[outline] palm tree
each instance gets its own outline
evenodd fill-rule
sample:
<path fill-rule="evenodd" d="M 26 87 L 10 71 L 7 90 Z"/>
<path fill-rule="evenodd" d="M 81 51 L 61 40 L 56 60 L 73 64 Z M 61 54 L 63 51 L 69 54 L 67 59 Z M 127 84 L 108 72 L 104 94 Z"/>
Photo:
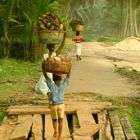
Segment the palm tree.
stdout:
<path fill-rule="evenodd" d="M 52 1 L 44 0 L 37 0 L 39 1 L 31 0 L 9 0 L 7 1 L 1 1 L 0 4 L 0 20 L 1 28 L 0 33 L 1 43 L 3 44 L 4 50 L 4 55 L 7 59 L 9 56 L 10 50 L 13 45 L 15 40 L 20 43 L 21 43 L 24 48 L 24 57 L 25 59 L 29 59 L 30 55 L 31 45 L 38 41 L 37 32 L 37 24 L 38 16 L 42 14 L 46 11 L 48 4 Z"/>
<path fill-rule="evenodd" d="M 93 8 L 92 10 L 94 4 L 94 0 L 81 0 L 83 1 L 79 0 L 75 1 L 76 0 L 70 0 L 66 2 L 65 1 L 65 5 L 66 5 L 64 10 L 66 11 L 64 12 L 66 16 L 67 20 L 68 18 L 71 19 L 77 19 L 85 21 L 89 20 L 89 14 L 90 16 L 93 12 Z"/>
<path fill-rule="evenodd" d="M 10 31 L 10 24 L 14 23 L 15 22 L 12 18 L 12 12 L 14 5 L 15 0 L 14 2 L 14 0 L 11 0 L 7 1 L 1 1 L 0 5 L 1 9 L 0 8 L 1 12 L 0 16 L 1 30 L 0 32 L 1 42 L 4 46 L 4 56 L 7 58 L 9 55 L 9 51 L 12 44 L 12 41 Z"/>
<path fill-rule="evenodd" d="M 76 0 L 78 1 L 72 0 L 68 0 L 70 1 L 63 0 L 64 4 L 66 5 L 64 10 L 65 10 L 64 14 L 67 19 L 79 19 L 84 21 L 88 24 L 93 25 L 92 29 L 93 28 L 99 29 L 97 30 L 101 32 L 103 31 L 105 33 L 114 35 L 118 38 L 124 38 L 127 36 L 133 35 L 135 36 L 139 36 L 138 27 L 138 15 L 137 13 L 139 9 L 140 3 L 140 1 L 138 0 L 124 0 L 126 1 L 118 0 L 100 0 L 96 1 L 92 0 Z"/>
<path fill-rule="evenodd" d="M 121 33 L 120 33 L 121 35 L 120 36 L 124 38 L 127 36 L 133 35 L 134 36 L 139 36 L 138 27 L 137 20 L 138 14 L 137 16 L 137 11 L 140 5 L 140 1 L 138 0 L 128 0 L 124 1 L 120 0 L 106 0 L 108 6 L 109 5 L 113 5 L 115 7 L 117 4 L 119 8 L 117 8 L 121 11 L 119 21 L 121 24 L 120 23 L 121 27 L 120 29 L 119 27 L 119 29 Z"/>

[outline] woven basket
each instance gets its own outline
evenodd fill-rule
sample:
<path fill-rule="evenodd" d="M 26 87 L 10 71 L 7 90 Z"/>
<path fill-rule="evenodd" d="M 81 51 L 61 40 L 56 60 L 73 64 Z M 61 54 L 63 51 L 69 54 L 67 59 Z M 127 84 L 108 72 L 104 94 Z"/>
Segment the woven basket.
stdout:
<path fill-rule="evenodd" d="M 68 73 L 71 67 L 71 63 L 70 62 L 60 61 L 51 61 L 47 60 L 46 62 L 45 60 L 45 68 L 46 72 L 53 72 L 51 73 L 56 72 L 57 72 L 61 73 L 66 74 Z"/>
<path fill-rule="evenodd" d="M 84 25 L 78 24 L 76 24 L 72 26 L 71 27 L 73 31 L 77 31 L 81 32 L 84 31 Z"/>
<path fill-rule="evenodd" d="M 61 43 L 62 40 L 64 35 L 64 31 L 60 31 L 54 30 L 56 31 L 38 31 L 38 36 L 41 43 L 53 44 L 57 44 Z"/>

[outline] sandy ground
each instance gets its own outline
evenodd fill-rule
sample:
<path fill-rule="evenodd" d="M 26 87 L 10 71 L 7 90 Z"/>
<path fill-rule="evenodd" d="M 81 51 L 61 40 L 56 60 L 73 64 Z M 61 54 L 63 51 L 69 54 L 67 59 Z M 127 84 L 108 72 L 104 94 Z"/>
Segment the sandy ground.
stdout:
<path fill-rule="evenodd" d="M 127 97 L 131 96 L 140 96 L 140 94 L 138 94 L 139 85 L 137 85 L 133 82 L 128 81 L 128 79 L 121 76 L 117 73 L 114 72 L 115 68 L 114 65 L 120 66 L 124 66 L 139 67 L 136 69 L 140 69 L 138 61 L 139 62 L 140 61 L 139 56 L 140 58 L 140 53 L 136 50 L 121 50 L 115 47 L 106 47 L 101 44 L 102 43 L 94 42 L 85 42 L 83 43 L 82 52 L 82 60 L 80 61 L 76 61 L 75 53 L 73 48 L 71 54 L 72 60 L 73 66 L 72 64 L 72 69 L 70 83 L 66 91 L 68 93 L 88 93 L 86 92 L 97 93 L 106 96 L 123 96 Z M 105 56 L 114 57 L 119 59 L 123 59 L 123 61 L 121 60 L 122 61 L 113 62 Z"/>

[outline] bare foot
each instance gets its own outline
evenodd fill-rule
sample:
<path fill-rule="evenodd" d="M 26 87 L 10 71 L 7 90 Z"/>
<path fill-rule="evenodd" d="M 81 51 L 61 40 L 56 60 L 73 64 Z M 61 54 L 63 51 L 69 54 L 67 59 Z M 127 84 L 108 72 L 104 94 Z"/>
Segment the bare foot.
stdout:
<path fill-rule="evenodd" d="M 62 140 L 62 137 L 60 136 L 59 135 L 57 140 Z"/>
<path fill-rule="evenodd" d="M 53 135 L 53 137 L 57 137 L 57 132 L 55 131 Z"/>

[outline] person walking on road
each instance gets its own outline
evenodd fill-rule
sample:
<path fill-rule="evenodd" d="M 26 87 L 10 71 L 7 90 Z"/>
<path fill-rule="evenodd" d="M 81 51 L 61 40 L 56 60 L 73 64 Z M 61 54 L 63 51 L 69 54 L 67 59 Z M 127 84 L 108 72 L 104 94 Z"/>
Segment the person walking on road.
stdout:
<path fill-rule="evenodd" d="M 81 45 L 82 47 L 81 42 L 85 41 L 84 40 L 83 36 L 81 36 L 79 31 L 76 31 L 76 36 L 72 39 L 75 43 L 76 57 L 78 62 L 78 60 L 81 60 Z"/>

